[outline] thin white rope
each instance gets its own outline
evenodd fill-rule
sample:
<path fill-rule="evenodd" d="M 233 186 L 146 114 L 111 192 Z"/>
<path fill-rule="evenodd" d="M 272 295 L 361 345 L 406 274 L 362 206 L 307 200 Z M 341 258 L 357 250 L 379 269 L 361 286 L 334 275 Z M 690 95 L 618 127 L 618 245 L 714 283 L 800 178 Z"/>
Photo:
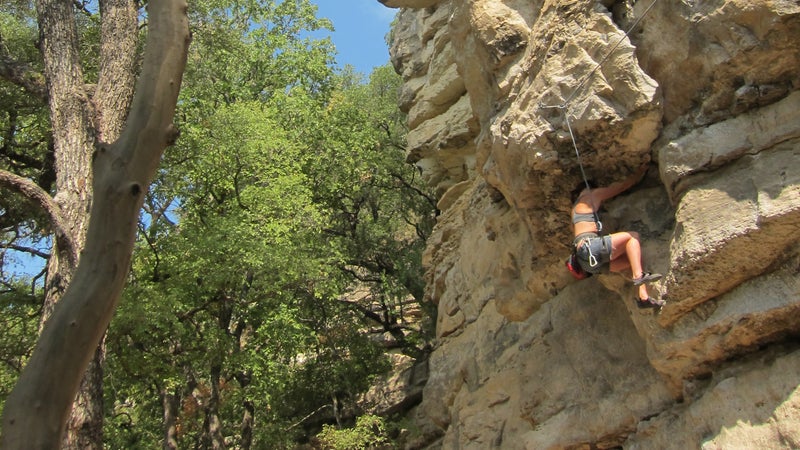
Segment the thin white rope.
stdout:
<path fill-rule="evenodd" d="M 577 93 L 581 88 L 597 70 L 605 64 L 609 58 L 624 39 L 628 38 L 630 34 L 659 0 L 653 0 L 640 17 L 638 17 L 625 33 L 612 47 L 594 68 L 588 74 L 583 77 L 570 95 L 560 105 L 546 105 L 539 103 L 540 108 L 547 109 L 559 109 L 563 112 L 580 169 L 586 188 L 591 191 L 591 189 L 582 161 L 581 157 L 569 119 L 567 109 L 568 103 L 572 101 Z"/>
<path fill-rule="evenodd" d="M 582 162 L 580 153 L 577 146 L 576 142 L 570 123 L 566 109 L 563 109 L 564 116 L 570 135 L 576 155 L 579 166 L 587 189 L 591 190 Z"/>
<path fill-rule="evenodd" d="M 624 39 L 628 38 L 630 34 L 640 22 L 649 12 L 658 0 L 653 0 L 643 13 L 628 29 L 625 33 L 612 47 L 594 68 L 588 74 L 583 77 L 570 95 L 559 105 L 546 105 L 539 103 L 540 108 L 547 109 L 561 109 L 565 119 L 584 183 L 587 190 L 592 191 L 582 162 L 581 157 L 571 125 L 568 115 L 567 107 L 568 103 L 572 101 L 577 93 L 589 79 L 609 58 Z M 598 233 L 602 231 L 602 224 L 596 211 L 592 211 L 598 228 Z"/>
<path fill-rule="evenodd" d="M 564 117 L 567 125 L 576 155 L 577 159 L 584 182 L 587 190 L 591 191 L 591 187 L 588 181 L 587 176 L 584 169 L 581 158 L 572 129 L 570 123 L 567 112 L 565 108 L 563 108 Z M 596 232 L 601 233 L 603 229 L 603 226 L 598 214 L 594 209 L 594 204 L 592 201 L 593 214 L 598 231 Z"/>
<path fill-rule="evenodd" d="M 559 105 L 547 105 L 539 104 L 541 108 L 549 108 L 566 109 L 567 105 L 575 96 L 580 89 L 599 68 L 606 63 L 609 58 L 624 39 L 628 38 L 630 34 L 658 1 L 659 0 L 653 0 L 640 17 L 632 24 L 621 38 L 613 45 L 611 49 L 594 68 L 593 70 L 583 77 L 570 95 Z"/>

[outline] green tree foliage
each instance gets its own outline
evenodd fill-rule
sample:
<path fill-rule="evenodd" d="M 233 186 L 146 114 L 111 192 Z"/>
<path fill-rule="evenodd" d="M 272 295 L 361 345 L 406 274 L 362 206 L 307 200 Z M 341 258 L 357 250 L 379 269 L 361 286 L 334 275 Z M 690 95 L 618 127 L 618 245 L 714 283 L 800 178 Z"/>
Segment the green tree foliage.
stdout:
<path fill-rule="evenodd" d="M 193 38 L 182 96 L 184 114 L 206 115 L 222 104 L 230 104 L 237 101 L 259 100 L 264 101 L 295 86 L 300 86 L 309 92 L 323 91 L 328 88 L 332 72 L 333 48 L 330 40 L 314 40 L 303 36 L 314 31 L 331 28 L 330 20 L 315 17 L 316 7 L 307 0 L 264 1 L 260 0 L 208 0 L 192 3 L 190 15 Z"/>
<path fill-rule="evenodd" d="M 52 154 L 50 145 L 48 113 L 45 98 L 35 95 L 10 79 L 16 78 L 44 91 L 44 80 L 37 74 L 41 72 L 40 56 L 34 45 L 37 39 L 36 28 L 31 25 L 32 9 L 24 2 L 11 2 L 0 14 L 0 57 L 3 61 L 4 72 L 0 78 L 0 169 L 34 180 L 46 190 L 50 190 L 54 181 Z M 45 222 L 37 209 L 33 208 L 19 196 L 4 192 L 0 200 L 0 279 L 6 284 L 10 282 L 13 274 L 3 269 L 28 256 L 36 258 L 46 256 Z"/>
<path fill-rule="evenodd" d="M 365 338 L 362 311 L 339 299 L 356 278 L 341 269 L 353 256 L 345 235 L 331 240 L 330 226 L 338 212 L 320 200 L 319 192 L 332 190 L 318 171 L 324 162 L 331 183 L 352 182 L 351 190 L 364 180 L 350 178 L 352 167 L 329 165 L 330 155 L 318 155 L 293 132 L 282 125 L 284 106 L 292 102 L 294 111 L 312 108 L 311 114 L 326 115 L 326 108 L 296 90 L 273 106 L 263 102 L 239 102 L 220 108 L 200 126 L 187 129 L 180 146 L 206 149 L 169 170 L 170 183 L 182 197 L 174 213 L 177 224 L 160 231 L 152 221 L 138 256 L 134 279 L 109 335 L 110 386 L 144 383 L 152 387 L 148 397 L 154 400 L 177 387 L 186 414 L 181 417 L 185 438 L 200 443 L 211 430 L 205 427 L 210 415 L 219 415 L 223 424 L 239 423 L 248 408 L 259 412 L 257 418 L 267 426 L 258 427 L 254 439 L 262 444 L 305 432 L 294 424 L 313 411 L 330 404 L 329 416 L 367 386 L 373 375 L 386 369 L 380 357 L 381 349 Z M 117 417 L 148 417 L 142 412 L 125 412 L 125 402 L 117 402 Z M 373 126 L 370 121 L 347 122 L 352 130 Z M 381 240 L 388 242 L 405 233 L 396 230 Z M 216 412 L 192 405 L 219 404 Z M 129 431 L 130 422 L 122 422 L 115 432 Z M 155 431 L 161 424 L 153 421 L 148 427 Z M 151 400 L 150 408 L 159 408 L 159 402 Z M 164 213 L 161 222 L 168 220 L 171 213 Z M 123 382 L 115 377 L 133 377 Z"/>
<path fill-rule="evenodd" d="M 3 62 L 4 71 L 0 76 L 0 169 L 34 180 L 42 187 L 49 190 L 54 180 L 49 134 L 49 123 L 45 98 L 34 95 L 10 79 L 16 77 L 43 91 L 43 79 L 35 74 L 41 72 L 41 61 L 35 45 L 37 37 L 35 27 L 31 26 L 32 9 L 26 1 L 5 3 L 0 14 L 0 58 Z M 37 208 L 33 207 L 18 194 L 4 191 L 0 196 L 0 317 L 0 390 L 0 398 L 4 399 L 12 388 L 24 363 L 32 350 L 37 333 L 42 298 L 41 285 L 43 273 L 22 275 L 17 272 L 28 259 L 43 261 L 47 256 L 48 243 L 46 222 Z"/>
<path fill-rule="evenodd" d="M 405 156 L 405 118 L 397 108 L 400 79 L 388 65 L 375 70 L 367 83 L 359 83 L 357 78 L 346 74 L 339 80 L 340 90 L 334 93 L 329 104 L 320 117 L 305 121 L 306 125 L 293 124 L 319 153 L 307 168 L 314 186 L 315 199 L 329 214 L 330 220 L 323 232 L 335 244 L 341 257 L 336 266 L 349 281 L 358 281 L 357 286 L 369 289 L 368 302 L 349 301 L 349 305 L 364 314 L 383 331 L 391 334 L 401 347 L 414 354 L 414 344 L 406 341 L 408 336 L 406 311 L 407 301 L 417 306 L 422 299 L 423 291 L 419 262 L 424 243 L 433 225 L 434 200 L 425 190 L 414 167 L 403 163 Z"/>
<path fill-rule="evenodd" d="M 25 280 L 12 279 L 11 281 L 4 280 L 0 289 L 0 308 L 3 312 L 0 316 L 0 326 L 4 332 L 0 334 L 0 397 L 5 398 L 9 393 L 34 345 L 38 324 L 38 312 L 41 302 L 40 293 L 31 291 Z"/>

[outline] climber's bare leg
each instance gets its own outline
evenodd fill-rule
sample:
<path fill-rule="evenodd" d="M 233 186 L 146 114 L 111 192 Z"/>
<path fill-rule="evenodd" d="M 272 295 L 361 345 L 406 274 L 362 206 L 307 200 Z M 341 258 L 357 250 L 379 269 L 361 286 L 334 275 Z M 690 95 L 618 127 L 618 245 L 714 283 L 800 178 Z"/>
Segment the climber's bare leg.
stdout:
<path fill-rule="evenodd" d="M 633 279 L 642 277 L 643 273 L 641 258 L 641 247 L 638 232 L 618 232 L 610 235 L 612 242 L 612 246 L 610 266 L 610 270 L 614 272 L 621 272 L 630 269 L 632 274 Z M 638 294 L 640 299 L 644 300 L 650 297 L 645 285 L 640 285 Z"/>

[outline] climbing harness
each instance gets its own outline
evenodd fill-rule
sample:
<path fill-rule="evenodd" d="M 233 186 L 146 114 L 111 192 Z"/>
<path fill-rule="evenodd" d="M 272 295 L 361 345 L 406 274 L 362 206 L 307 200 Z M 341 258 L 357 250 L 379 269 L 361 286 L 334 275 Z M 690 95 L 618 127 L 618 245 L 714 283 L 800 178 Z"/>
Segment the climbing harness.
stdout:
<path fill-rule="evenodd" d="M 573 252 L 578 260 L 585 258 L 583 262 L 588 263 L 588 267 L 582 266 L 586 271 L 593 272 L 603 264 L 609 261 L 611 252 L 611 244 L 609 236 L 601 236 L 594 232 L 580 233 L 573 241 Z"/>
<path fill-rule="evenodd" d="M 565 265 L 567 269 L 574 278 L 578 280 L 581 280 L 592 276 L 592 273 L 587 272 L 582 269 L 579 264 L 577 255 L 573 247 L 573 250 L 569 257 L 565 262 Z"/>

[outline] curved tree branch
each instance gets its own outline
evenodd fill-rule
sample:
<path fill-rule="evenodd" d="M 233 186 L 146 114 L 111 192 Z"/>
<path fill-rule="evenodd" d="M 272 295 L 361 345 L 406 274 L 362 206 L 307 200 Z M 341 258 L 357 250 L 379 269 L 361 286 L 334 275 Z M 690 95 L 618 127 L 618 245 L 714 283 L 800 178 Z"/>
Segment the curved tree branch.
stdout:
<path fill-rule="evenodd" d="M 48 259 L 51 255 L 47 253 L 34 248 L 22 246 L 11 244 L 4 247 L 18 252 L 27 253 L 31 255 L 36 256 L 43 259 Z"/>
<path fill-rule="evenodd" d="M 400 174 L 392 172 L 390 175 L 399 182 L 406 188 L 410 190 L 419 196 L 425 198 L 428 203 L 435 208 L 437 203 L 434 197 L 430 195 L 418 188 L 413 185 L 409 182 Z"/>
<path fill-rule="evenodd" d="M 38 208 L 46 214 L 53 229 L 58 246 L 66 252 L 69 256 L 69 264 L 74 267 L 78 259 L 77 248 L 71 235 L 64 219 L 61 214 L 60 208 L 49 194 L 32 181 L 28 179 L 4 170 L 0 170 L 0 186 L 16 192 L 20 194 L 31 204 Z"/>

